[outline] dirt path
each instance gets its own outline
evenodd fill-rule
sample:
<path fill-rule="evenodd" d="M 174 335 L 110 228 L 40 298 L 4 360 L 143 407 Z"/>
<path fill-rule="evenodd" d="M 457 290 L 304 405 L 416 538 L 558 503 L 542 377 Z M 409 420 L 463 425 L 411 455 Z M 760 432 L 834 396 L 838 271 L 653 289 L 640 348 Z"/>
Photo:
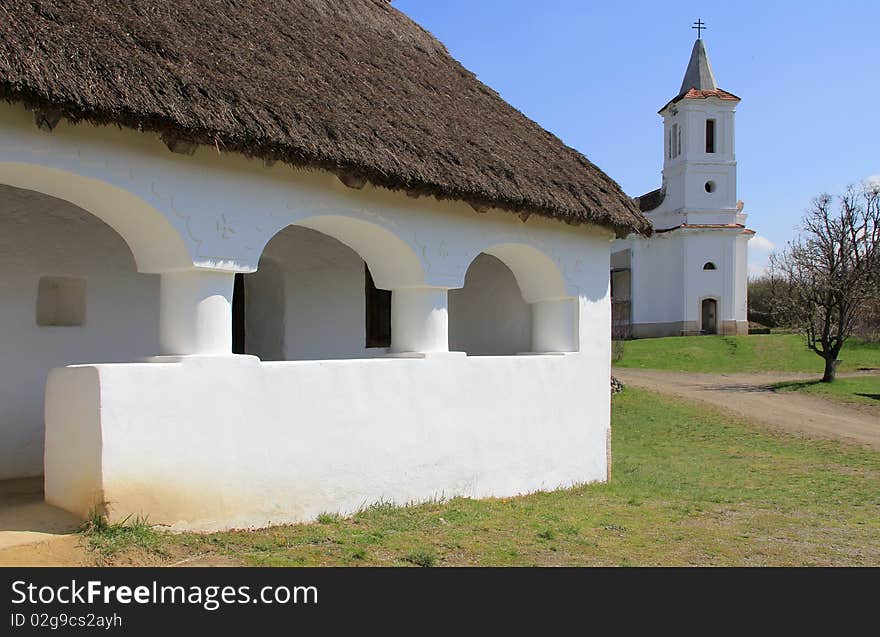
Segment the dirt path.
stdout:
<path fill-rule="evenodd" d="M 615 368 L 613 374 L 624 383 L 662 393 L 675 395 L 712 404 L 772 428 L 817 437 L 830 438 L 865 445 L 880 451 L 880 410 L 871 406 L 849 405 L 819 397 L 793 392 L 773 392 L 771 385 L 779 382 L 808 379 L 816 376 L 779 373 L 754 373 L 712 374 L 672 372 L 653 370 Z"/>

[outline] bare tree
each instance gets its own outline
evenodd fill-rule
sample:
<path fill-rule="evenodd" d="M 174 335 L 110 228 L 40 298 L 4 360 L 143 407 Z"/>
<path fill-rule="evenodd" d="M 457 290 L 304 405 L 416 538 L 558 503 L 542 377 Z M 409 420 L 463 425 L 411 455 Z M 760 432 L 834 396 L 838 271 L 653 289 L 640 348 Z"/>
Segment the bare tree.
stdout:
<path fill-rule="evenodd" d="M 815 199 L 803 218 L 801 235 L 780 254 L 770 255 L 770 276 L 773 286 L 773 311 L 782 323 L 799 328 L 805 336 L 807 346 L 825 360 L 823 382 L 832 382 L 835 377 L 839 354 L 846 340 L 851 334 L 866 301 L 876 294 L 880 277 L 880 184 L 866 184 L 859 188 L 850 187 L 845 194 L 836 198 L 826 194 Z"/>

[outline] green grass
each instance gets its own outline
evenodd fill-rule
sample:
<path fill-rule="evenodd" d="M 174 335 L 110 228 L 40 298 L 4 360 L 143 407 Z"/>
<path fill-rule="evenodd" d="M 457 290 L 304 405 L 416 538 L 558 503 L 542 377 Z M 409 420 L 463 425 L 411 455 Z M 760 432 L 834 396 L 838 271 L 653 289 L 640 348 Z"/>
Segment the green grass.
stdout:
<path fill-rule="evenodd" d="M 837 378 L 833 383 L 823 383 L 819 381 L 796 381 L 779 383 L 773 386 L 778 391 L 797 391 L 851 403 L 861 403 L 880 407 L 880 375 L 859 377 Z"/>
<path fill-rule="evenodd" d="M 88 547 L 97 557 L 97 562 L 102 563 L 112 559 L 118 555 L 136 550 L 152 553 L 161 554 L 165 537 L 150 526 L 144 518 L 129 518 L 117 523 L 109 523 L 102 514 L 96 508 L 91 513 L 86 521 L 80 529 L 80 533 L 86 538 Z"/>
<path fill-rule="evenodd" d="M 346 517 L 326 515 L 317 523 L 209 534 L 162 534 L 154 550 L 165 552 L 165 562 L 201 555 L 227 563 L 279 566 L 310 565 L 768 565 L 880 565 L 880 454 L 863 448 L 769 432 L 696 405 L 684 404 L 630 387 L 613 399 L 613 476 L 611 482 L 513 498 L 478 500 L 458 498 L 402 507 L 383 502 Z"/>
<path fill-rule="evenodd" d="M 771 334 L 766 335 L 732 336 L 675 337 L 636 340 L 626 342 L 621 360 L 615 362 L 615 366 L 622 367 L 656 369 L 687 372 L 716 372 L 720 373 L 770 371 L 816 373 L 821 374 L 824 367 L 824 360 L 806 347 L 803 338 L 795 334 Z M 880 368 L 880 343 L 869 343 L 850 338 L 841 353 L 839 371 L 849 371 L 861 368 Z"/>

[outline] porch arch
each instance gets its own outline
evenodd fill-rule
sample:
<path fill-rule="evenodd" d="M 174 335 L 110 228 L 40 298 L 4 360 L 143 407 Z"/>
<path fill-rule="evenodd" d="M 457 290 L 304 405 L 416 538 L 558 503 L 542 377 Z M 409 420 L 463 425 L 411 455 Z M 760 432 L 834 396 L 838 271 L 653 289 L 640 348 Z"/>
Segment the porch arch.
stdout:
<path fill-rule="evenodd" d="M 462 297 L 467 298 L 467 288 L 475 278 L 477 266 L 485 272 L 494 271 L 495 282 L 489 281 L 482 283 L 504 298 L 494 301 L 508 306 L 507 315 L 519 317 L 514 324 L 506 326 L 510 336 L 507 344 L 487 344 L 487 350 L 496 349 L 497 353 L 510 354 L 526 352 L 569 352 L 578 350 L 578 305 L 576 297 L 570 294 L 564 278 L 558 266 L 548 255 L 531 245 L 513 242 L 496 244 L 483 250 L 473 258 L 469 266 Z M 498 317 L 492 318 L 492 310 L 486 307 L 481 320 L 475 303 L 486 302 L 487 294 L 477 294 L 469 302 L 469 320 L 473 323 L 480 321 L 497 322 Z M 521 334 L 525 327 L 529 330 L 529 339 L 524 339 Z M 513 287 L 517 287 L 522 299 L 518 303 Z M 516 285 L 508 280 L 511 273 Z M 488 324 L 483 331 L 489 330 Z"/>
<path fill-rule="evenodd" d="M 426 273 L 422 263 L 415 251 L 400 237 L 391 231 L 372 222 L 341 214 L 312 215 L 277 227 L 265 240 L 259 251 L 262 256 L 270 241 L 287 227 L 298 226 L 317 231 L 334 239 L 349 247 L 361 257 L 369 268 L 377 287 L 384 289 L 415 287 L 422 287 L 426 285 Z"/>
<path fill-rule="evenodd" d="M 293 222 L 281 228 L 262 246 L 256 272 L 240 275 L 234 306 L 234 333 L 244 336 L 243 353 L 256 355 L 265 360 L 314 360 L 348 358 L 367 358 L 384 355 L 392 344 L 377 344 L 368 329 L 376 321 L 368 322 L 367 317 L 383 317 L 386 327 L 391 323 L 391 301 L 425 287 L 424 268 L 414 251 L 400 238 L 388 230 L 370 222 L 340 215 L 320 215 Z M 393 291 L 391 295 L 376 293 L 376 288 Z M 382 308 L 373 307 L 381 301 Z"/>
<path fill-rule="evenodd" d="M 140 273 L 131 250 L 119 233 L 94 214 L 69 202 L 38 191 L 3 184 L 0 188 L 0 323 L 4 335 L 0 340 L 0 479 L 40 475 L 43 471 L 44 391 L 49 370 L 70 365 L 96 363 L 123 363 L 147 358 L 159 353 L 160 275 Z"/>
<path fill-rule="evenodd" d="M 67 171 L 36 164 L 15 162 L 0 162 L 0 183 L 18 188 L 39 192 L 73 204 L 97 217 L 121 236 L 133 254 L 138 271 L 144 273 L 155 273 L 192 268 L 193 261 L 183 239 L 164 214 L 141 198 L 123 189 L 100 180 L 86 177 Z"/>
<path fill-rule="evenodd" d="M 529 303 L 553 299 L 561 299 L 569 296 L 564 278 L 556 263 L 547 255 L 533 246 L 523 243 L 500 243 L 480 251 L 495 257 L 504 263 L 513 273 L 522 292 L 524 300 Z"/>
<path fill-rule="evenodd" d="M 466 273 L 463 288 L 449 290 L 449 346 L 452 351 L 462 351 L 472 356 L 501 355 L 513 355 L 531 350 L 531 325 L 532 319 L 530 305 L 524 300 L 521 288 L 509 267 L 496 257 L 486 253 L 480 253 L 471 263 Z"/>

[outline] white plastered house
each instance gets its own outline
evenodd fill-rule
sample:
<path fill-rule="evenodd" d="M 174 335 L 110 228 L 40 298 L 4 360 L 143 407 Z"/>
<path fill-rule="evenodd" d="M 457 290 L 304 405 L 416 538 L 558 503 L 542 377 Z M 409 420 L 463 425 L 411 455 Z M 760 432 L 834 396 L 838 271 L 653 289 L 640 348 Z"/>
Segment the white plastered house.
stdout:
<path fill-rule="evenodd" d="M 97 507 L 115 520 L 133 514 L 177 528 L 214 529 L 308 520 L 324 510 L 346 512 L 381 499 L 404 503 L 441 495 L 500 496 L 606 479 L 609 428 L 610 321 L 609 258 L 613 237 L 649 229 L 633 202 L 593 164 L 516 111 L 451 58 L 440 43 L 383 0 L 305 1 L 280 5 L 246 1 L 232 5 L 198 2 L 112 3 L 73 1 L 41 4 L 12 0 L 0 29 L 0 379 L 0 479 L 44 475 L 46 501 L 84 516 Z"/>

